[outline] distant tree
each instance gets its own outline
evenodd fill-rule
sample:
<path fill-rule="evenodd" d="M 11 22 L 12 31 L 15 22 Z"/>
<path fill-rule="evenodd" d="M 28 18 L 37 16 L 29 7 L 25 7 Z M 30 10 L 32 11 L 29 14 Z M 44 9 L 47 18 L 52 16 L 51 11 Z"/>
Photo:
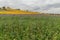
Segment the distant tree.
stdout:
<path fill-rule="evenodd" d="M 25 11 L 30 12 L 28 10 Z"/>
<path fill-rule="evenodd" d="M 6 8 L 4 7 L 1 8 L 4 10 L 6 10 Z"/>
<path fill-rule="evenodd" d="M 0 7 L 0 9 L 1 9 L 1 8 Z"/>
<path fill-rule="evenodd" d="M 12 9 L 9 7 L 7 7 L 7 9 Z"/>
<path fill-rule="evenodd" d="M 0 12 L 2 9 L 3 8 L 0 8 Z"/>
<path fill-rule="evenodd" d="M 21 9 L 16 9 L 19 10 Z"/>

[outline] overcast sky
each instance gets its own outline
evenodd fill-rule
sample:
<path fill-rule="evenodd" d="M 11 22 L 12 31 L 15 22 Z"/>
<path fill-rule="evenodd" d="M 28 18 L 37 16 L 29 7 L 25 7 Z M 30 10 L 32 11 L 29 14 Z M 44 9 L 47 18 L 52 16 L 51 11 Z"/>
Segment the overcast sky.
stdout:
<path fill-rule="evenodd" d="M 20 9 L 37 10 L 37 11 L 45 10 L 46 11 L 46 10 L 49 10 L 49 9 L 52 10 L 54 8 L 55 9 L 55 7 L 56 7 L 57 11 L 60 8 L 60 6 L 59 7 L 58 6 L 56 7 L 57 4 L 60 5 L 60 0 L 0 0 L 0 7 L 2 7 L 2 6 L 9 6 L 14 8 L 20 8 Z M 51 7 L 50 7 L 51 6 Z M 30 9 L 29 8 L 30 8 Z M 57 8 L 58 8 L 58 9 Z M 55 11 L 55 10 L 54 11 Z"/>
<path fill-rule="evenodd" d="M 23 4 L 33 6 L 37 6 L 35 5 L 40 6 L 44 6 L 48 4 L 51 4 L 60 3 L 60 0 L 0 0 L 0 6 L 3 5 L 14 5 L 14 6 L 18 5 L 19 7 L 19 4 Z"/>

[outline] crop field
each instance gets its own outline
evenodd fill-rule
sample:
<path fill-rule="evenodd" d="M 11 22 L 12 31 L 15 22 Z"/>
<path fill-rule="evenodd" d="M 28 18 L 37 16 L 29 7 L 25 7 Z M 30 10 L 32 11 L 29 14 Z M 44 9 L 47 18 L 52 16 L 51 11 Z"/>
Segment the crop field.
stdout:
<path fill-rule="evenodd" d="M 56 16 L 52 15 L 54 16 L 48 15 L 0 15 L 0 40 L 60 40 L 60 16 Z"/>

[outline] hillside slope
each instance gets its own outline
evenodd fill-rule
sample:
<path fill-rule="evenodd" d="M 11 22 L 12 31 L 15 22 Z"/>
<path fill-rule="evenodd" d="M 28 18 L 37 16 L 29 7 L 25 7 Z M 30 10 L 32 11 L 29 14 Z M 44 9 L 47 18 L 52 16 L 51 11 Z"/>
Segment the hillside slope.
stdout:
<path fill-rule="evenodd" d="M 4 9 L 0 9 L 0 14 L 40 14 L 37 12 L 32 12 L 20 10 L 8 8 L 2 8 Z"/>

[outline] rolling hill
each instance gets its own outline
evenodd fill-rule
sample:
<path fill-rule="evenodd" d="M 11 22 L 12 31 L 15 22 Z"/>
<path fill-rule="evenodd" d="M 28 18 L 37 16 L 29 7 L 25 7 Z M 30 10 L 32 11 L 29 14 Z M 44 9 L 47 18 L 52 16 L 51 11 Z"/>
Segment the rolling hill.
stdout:
<path fill-rule="evenodd" d="M 4 7 L 0 8 L 0 14 L 40 14 L 38 12 L 34 12 L 26 11 L 18 9 L 14 9 L 9 7 Z"/>

